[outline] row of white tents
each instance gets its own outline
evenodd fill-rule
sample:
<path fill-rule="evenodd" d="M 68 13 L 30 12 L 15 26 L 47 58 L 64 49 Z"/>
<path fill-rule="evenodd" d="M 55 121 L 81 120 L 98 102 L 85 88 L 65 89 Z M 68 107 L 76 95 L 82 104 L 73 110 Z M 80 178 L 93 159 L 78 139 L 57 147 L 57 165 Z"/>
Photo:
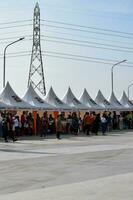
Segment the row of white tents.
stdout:
<path fill-rule="evenodd" d="M 23 98 L 20 98 L 15 92 L 10 85 L 8 81 L 5 87 L 0 95 L 0 109 L 8 110 L 11 109 L 24 109 L 22 110 L 30 109 L 35 110 L 66 111 L 101 111 L 105 110 L 116 111 L 133 111 L 133 104 L 128 98 L 125 92 L 123 92 L 123 94 L 120 100 L 118 100 L 114 94 L 115 93 L 112 93 L 108 100 L 104 97 L 100 89 L 94 101 L 88 93 L 86 89 L 85 88 L 83 93 L 79 99 L 76 98 L 72 91 L 70 87 L 69 88 L 66 94 L 62 100 L 58 98 L 58 97 L 55 93 L 52 87 L 50 89 L 48 93 L 45 98 L 46 99 L 42 99 L 35 91 L 32 86 L 31 84 Z"/>

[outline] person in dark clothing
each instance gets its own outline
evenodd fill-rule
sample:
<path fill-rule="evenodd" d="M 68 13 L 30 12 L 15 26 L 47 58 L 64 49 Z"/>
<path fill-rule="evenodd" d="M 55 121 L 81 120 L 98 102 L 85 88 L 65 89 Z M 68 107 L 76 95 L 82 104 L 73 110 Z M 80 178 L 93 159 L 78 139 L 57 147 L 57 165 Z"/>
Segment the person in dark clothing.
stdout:
<path fill-rule="evenodd" d="M 52 114 L 50 114 L 48 120 L 48 128 L 50 133 L 53 134 L 55 130 L 55 121 L 53 117 L 52 118 Z"/>
<path fill-rule="evenodd" d="M 28 129 L 27 128 L 28 132 L 28 135 L 33 135 L 33 134 L 34 120 L 32 114 L 33 113 L 29 113 L 29 115 L 27 115 L 27 119 Z"/>
<path fill-rule="evenodd" d="M 88 112 L 86 112 L 83 117 L 82 124 L 82 128 L 84 134 L 86 130 L 86 126 L 85 119 L 88 114 Z"/>
<path fill-rule="evenodd" d="M 66 133 L 71 133 L 70 126 L 71 128 L 72 118 L 71 113 L 70 113 L 67 118 L 66 121 Z"/>
<path fill-rule="evenodd" d="M 3 113 L 2 118 L 3 118 L 2 121 L 2 127 L 3 137 L 6 143 L 7 141 L 8 143 L 8 132 L 7 119 L 5 115 Z"/>
<path fill-rule="evenodd" d="M 112 121 L 111 112 L 109 112 L 108 116 L 107 114 L 107 119 L 108 131 L 111 131 L 112 127 Z"/>
<path fill-rule="evenodd" d="M 79 121 L 76 113 L 74 112 L 72 115 L 72 121 L 70 129 L 71 129 L 71 132 L 74 132 L 75 135 L 79 134 L 78 133 L 79 125 Z"/>
<path fill-rule="evenodd" d="M 61 134 L 63 131 L 62 118 L 61 114 L 60 113 L 57 117 L 56 122 L 56 138 L 60 140 L 61 138 Z"/>
<path fill-rule="evenodd" d="M 3 136 L 2 125 L 3 116 L 2 118 L 3 113 L 0 113 L 0 138 L 4 137 Z"/>
<path fill-rule="evenodd" d="M 13 142 L 17 141 L 17 140 L 14 133 L 13 128 L 13 123 L 12 118 L 13 118 L 12 114 L 8 113 L 7 115 L 3 115 L 2 126 L 3 133 L 3 137 L 6 143 L 7 141 L 8 143 L 8 137 L 12 139 Z"/>
<path fill-rule="evenodd" d="M 42 128 L 41 133 L 41 137 L 43 137 L 43 135 L 45 139 L 46 138 L 48 133 L 48 119 L 47 112 L 44 112 L 43 117 L 41 119 L 41 124 Z"/>
<path fill-rule="evenodd" d="M 113 117 L 112 121 L 113 125 L 113 129 L 116 130 L 117 128 L 117 116 L 115 111 L 113 111 Z"/>
<path fill-rule="evenodd" d="M 25 135 L 26 131 L 26 127 L 25 127 L 27 119 L 26 121 L 26 112 L 24 110 L 23 113 L 22 113 L 20 121 L 21 121 L 21 134 L 24 135 Z"/>
<path fill-rule="evenodd" d="M 41 119 L 38 113 L 37 112 L 36 125 L 36 129 L 37 135 L 40 135 L 41 125 Z"/>
<path fill-rule="evenodd" d="M 100 113 L 98 113 L 95 118 L 92 126 L 92 133 L 95 133 L 93 134 L 98 135 L 98 132 L 100 128 L 101 119 L 100 118 Z"/>
<path fill-rule="evenodd" d="M 15 133 L 13 129 L 13 118 L 14 118 L 12 114 L 10 113 L 8 113 L 6 119 L 7 117 L 7 123 L 8 131 L 8 135 L 13 141 L 13 142 L 17 141 L 16 136 L 15 138 Z"/>

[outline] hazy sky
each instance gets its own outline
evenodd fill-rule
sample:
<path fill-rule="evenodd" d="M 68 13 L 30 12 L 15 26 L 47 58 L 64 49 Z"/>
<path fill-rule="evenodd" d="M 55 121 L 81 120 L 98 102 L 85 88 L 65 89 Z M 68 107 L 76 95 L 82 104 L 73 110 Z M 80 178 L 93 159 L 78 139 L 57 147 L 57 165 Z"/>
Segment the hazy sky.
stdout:
<path fill-rule="evenodd" d="M 74 27 L 84 30 L 88 30 L 86 32 L 55 28 L 54 27 L 44 26 L 45 22 L 42 22 L 41 31 L 42 39 L 41 43 L 42 51 L 50 51 L 58 53 L 71 54 L 90 57 L 114 60 L 120 61 L 125 59 L 132 64 L 125 63 L 124 66 L 129 65 L 132 67 L 127 67 L 117 66 L 114 70 L 114 90 L 117 98 L 120 98 L 124 89 L 127 93 L 127 88 L 129 84 L 133 83 L 133 46 L 133 39 L 132 35 L 112 32 L 98 31 L 94 29 L 90 29 L 78 27 Z M 114 30 L 122 32 L 133 33 L 133 0 L 81 0 L 41 0 L 39 1 L 41 15 L 41 19 L 58 21 L 85 26 L 97 28 Z M 86 87 L 89 93 L 94 99 L 99 89 L 100 89 L 107 99 L 109 97 L 111 90 L 111 67 L 113 63 L 109 65 L 90 62 L 80 61 L 43 56 L 43 61 L 47 93 L 51 85 L 52 85 L 56 93 L 59 97 L 63 97 L 70 85 L 72 90 L 78 98 Z M 32 35 L 32 27 L 31 22 L 26 22 L 15 24 L 1 24 L 4 23 L 20 20 L 28 20 L 33 18 L 33 11 L 36 1 L 30 0 L 17 1 L 15 0 L 8 0 L 4 1 L 1 1 L 0 12 L 1 25 L 0 30 L 0 52 L 1 50 L 0 69 L 1 78 L 0 85 L 0 89 L 2 89 L 3 73 L 3 51 L 5 46 L 12 41 L 22 36 Z M 6 61 L 6 81 L 9 81 L 11 85 L 18 95 L 23 96 L 27 88 L 28 77 L 30 61 L 30 55 L 28 56 L 8 58 L 7 54 Z M 31 51 L 32 47 L 32 42 L 31 37 L 26 37 L 26 40 L 15 44 L 8 48 L 7 53 L 10 53 L 26 51 Z M 85 46 L 71 45 L 45 41 L 44 35 L 46 36 L 68 38 L 68 39 L 88 41 L 80 44 L 89 45 Z M 104 48 L 106 43 L 106 48 L 116 49 L 123 50 L 121 51 L 90 47 L 89 46 L 96 46 Z M 47 21 L 47 25 L 55 25 L 69 27 L 65 25 L 48 23 Z M 26 25 L 28 26 L 16 27 L 11 28 L 8 26 L 22 25 Z M 133 99 L 133 86 L 130 90 L 130 95 Z M 109 35 L 98 34 L 99 32 L 111 34 Z M 13 39 L 4 39 L 10 37 L 17 37 Z M 93 43 L 100 43 L 101 45 Z M 118 35 L 117 37 L 112 34 Z M 113 46 L 108 46 L 108 44 Z"/>

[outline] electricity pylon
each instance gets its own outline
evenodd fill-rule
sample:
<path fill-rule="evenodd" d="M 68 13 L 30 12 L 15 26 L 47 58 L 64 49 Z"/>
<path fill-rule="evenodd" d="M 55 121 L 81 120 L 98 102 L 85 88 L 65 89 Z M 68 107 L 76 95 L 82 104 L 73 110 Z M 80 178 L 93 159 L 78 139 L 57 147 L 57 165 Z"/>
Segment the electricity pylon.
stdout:
<path fill-rule="evenodd" d="M 31 58 L 29 74 L 28 83 L 28 88 L 31 83 L 34 89 L 38 89 L 41 94 L 44 95 L 46 94 L 45 82 L 44 77 L 43 65 L 42 58 L 41 50 L 40 37 L 40 10 L 39 5 L 37 2 L 34 9 L 33 26 L 33 42 Z"/>

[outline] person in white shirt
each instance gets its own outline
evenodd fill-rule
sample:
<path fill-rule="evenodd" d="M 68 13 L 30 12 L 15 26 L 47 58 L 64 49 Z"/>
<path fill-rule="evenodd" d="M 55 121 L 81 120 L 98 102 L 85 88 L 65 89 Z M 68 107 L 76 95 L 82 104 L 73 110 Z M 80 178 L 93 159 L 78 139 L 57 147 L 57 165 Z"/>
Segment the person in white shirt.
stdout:
<path fill-rule="evenodd" d="M 104 133 L 106 133 L 107 127 L 107 117 L 105 113 L 103 113 L 103 115 L 101 117 L 101 130 L 103 135 L 107 135 Z"/>
<path fill-rule="evenodd" d="M 13 118 L 13 131 L 15 132 L 15 136 L 18 136 L 19 134 L 19 118 L 20 117 L 16 116 L 14 117 Z"/>

